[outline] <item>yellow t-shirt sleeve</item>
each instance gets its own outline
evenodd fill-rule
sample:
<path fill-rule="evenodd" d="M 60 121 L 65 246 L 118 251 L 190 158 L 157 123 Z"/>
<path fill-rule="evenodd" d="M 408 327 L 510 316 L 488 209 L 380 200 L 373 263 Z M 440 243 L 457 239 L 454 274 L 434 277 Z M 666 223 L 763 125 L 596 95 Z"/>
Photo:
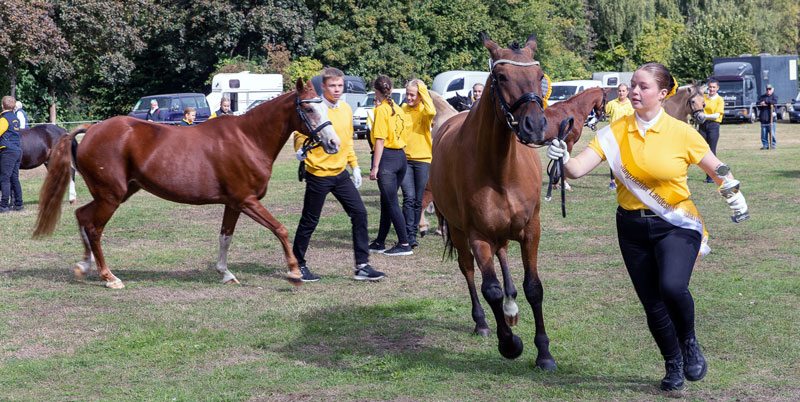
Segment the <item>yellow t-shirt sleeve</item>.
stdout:
<path fill-rule="evenodd" d="M 591 149 L 596 152 L 599 157 L 604 161 L 606 158 L 604 154 L 604 152 L 600 144 L 599 140 L 597 136 L 595 136 L 590 142 L 588 146 Z"/>
<path fill-rule="evenodd" d="M 297 131 L 293 131 L 294 143 L 294 147 L 295 151 L 299 150 L 303 144 L 307 137 L 301 133 Z"/>
<path fill-rule="evenodd" d="M 390 117 L 387 111 L 387 108 L 378 106 L 374 110 L 374 114 L 375 114 L 372 133 L 374 139 L 386 139 L 388 135 L 389 129 L 388 119 Z"/>
<path fill-rule="evenodd" d="M 698 132 L 691 127 L 687 127 L 686 140 L 686 144 L 688 159 L 691 164 L 698 164 L 703 157 L 710 152 L 710 148 L 708 144 Z"/>
<path fill-rule="evenodd" d="M 436 114 L 436 110 L 431 97 L 429 91 L 427 87 L 423 82 L 418 82 L 418 92 L 421 98 L 422 108 L 422 112 L 424 116 L 428 117 L 431 121 Z"/>

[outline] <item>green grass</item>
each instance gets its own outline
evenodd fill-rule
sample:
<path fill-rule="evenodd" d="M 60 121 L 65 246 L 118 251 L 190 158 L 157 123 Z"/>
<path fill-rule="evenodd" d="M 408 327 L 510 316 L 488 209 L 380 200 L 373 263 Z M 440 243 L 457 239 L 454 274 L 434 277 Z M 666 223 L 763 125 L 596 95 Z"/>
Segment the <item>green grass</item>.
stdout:
<path fill-rule="evenodd" d="M 26 212 L 0 215 L 4 254 L 0 260 L 0 400 L 432 400 L 655 400 L 676 397 L 695 400 L 800 400 L 800 274 L 800 213 L 796 212 L 800 193 L 800 125 L 780 124 L 776 151 L 760 151 L 758 125 L 723 125 L 718 153 L 740 180 L 753 217 L 743 224 L 731 224 L 727 207 L 697 167 L 690 168 L 690 189 L 710 231 L 712 253 L 696 265 L 690 288 L 696 300 L 697 334 L 710 365 L 708 377 L 677 394 L 665 394 L 657 389 L 664 368 L 619 255 L 613 217 L 616 199 L 608 189 L 606 165 L 572 184 L 574 191 L 567 193 L 567 219 L 561 218 L 559 200 L 543 204 L 539 270 L 543 281 L 545 322 L 559 370 L 553 373 L 534 370 L 533 317 L 521 290 L 522 273 L 518 246 L 512 243 L 509 252 L 513 275 L 520 293 L 521 318 L 515 331 L 525 343 L 525 351 L 516 361 L 501 358 L 494 335 L 487 339 L 473 336 L 468 293 L 455 261 L 442 261 L 442 238 L 427 235 L 412 257 L 372 256 L 371 264 L 389 275 L 382 283 L 352 282 L 349 219 L 333 197 L 329 197 L 306 259 L 322 281 L 296 288 L 282 279 L 286 269 L 280 245 L 269 231 L 242 215 L 229 254 L 229 266 L 243 286 L 223 286 L 214 270 L 223 206 L 191 206 L 169 203 L 141 191 L 120 207 L 106 228 L 103 241 L 107 262 L 128 287 L 119 291 L 104 289 L 95 271 L 85 280 L 74 279 L 71 267 L 83 254 L 72 207 L 66 204 L 56 235 L 42 241 L 30 240 L 44 170 L 22 172 Z M 297 182 L 293 153 L 283 150 L 263 204 L 293 233 L 302 210 L 303 185 Z M 368 209 L 371 235 L 377 233 L 378 195 L 376 183 L 366 180 L 360 191 Z M 369 163 L 365 141 L 356 141 L 362 167 Z M 90 199 L 87 188 L 78 180 L 79 205 Z M 575 151 L 582 150 L 594 134 L 587 130 Z M 496 328 L 490 309 L 482 299 L 491 328 Z"/>

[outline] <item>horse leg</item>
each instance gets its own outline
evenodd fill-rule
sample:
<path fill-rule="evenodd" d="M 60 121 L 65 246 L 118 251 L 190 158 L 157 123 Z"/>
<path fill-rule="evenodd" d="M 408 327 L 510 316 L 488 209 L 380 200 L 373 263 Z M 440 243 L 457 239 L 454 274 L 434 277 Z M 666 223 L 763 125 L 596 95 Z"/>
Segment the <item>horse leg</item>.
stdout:
<path fill-rule="evenodd" d="M 77 196 L 75 182 L 75 169 L 71 167 L 71 176 L 69 186 L 69 193 L 68 200 L 70 204 L 75 204 L 77 201 Z"/>
<path fill-rule="evenodd" d="M 429 228 L 429 223 L 425 216 L 424 212 L 424 206 L 423 208 L 423 212 L 421 215 L 420 220 L 418 224 L 420 232 L 420 237 L 424 237 L 426 235 Z"/>
<path fill-rule="evenodd" d="M 422 203 L 421 208 L 422 212 L 419 224 L 420 236 L 423 237 L 427 234 L 429 228 L 429 224 L 428 220 L 424 216 L 425 212 L 432 213 L 432 210 L 428 210 L 432 203 L 433 199 L 432 192 L 430 188 L 430 181 L 426 185 L 422 199 Z"/>
<path fill-rule="evenodd" d="M 450 230 L 450 237 L 452 242 L 458 253 L 458 261 L 459 267 L 466 280 L 470 296 L 472 307 L 472 317 L 475 323 L 474 333 L 488 339 L 490 329 L 485 320 L 485 313 L 478 298 L 474 280 L 474 258 L 471 252 L 464 233 L 451 227 Z"/>
<path fill-rule="evenodd" d="M 98 273 L 102 279 L 106 280 L 105 286 L 108 288 L 120 289 L 125 287 L 122 281 L 113 275 L 109 269 L 105 261 L 100 242 L 104 227 L 119 205 L 105 200 L 95 200 L 76 210 L 76 215 L 82 235 L 88 243 L 85 247 L 92 251 L 98 268 Z M 86 264 L 86 258 L 81 262 Z"/>
<path fill-rule="evenodd" d="M 83 260 L 77 262 L 74 268 L 74 273 L 77 278 L 81 279 L 85 277 L 94 261 L 94 257 L 92 253 L 91 248 L 88 237 L 85 230 L 84 226 L 80 224 L 80 218 L 79 220 L 79 231 L 84 247 L 84 253 Z M 77 217 L 77 210 L 76 215 Z"/>
<path fill-rule="evenodd" d="M 222 276 L 222 283 L 227 284 L 239 284 L 239 282 L 232 273 L 228 270 L 227 263 L 227 254 L 232 238 L 233 233 L 240 214 L 240 211 L 234 209 L 229 206 L 225 206 L 222 226 L 219 239 L 220 248 L 218 260 L 216 265 L 216 269 Z"/>
<path fill-rule="evenodd" d="M 474 234 L 470 239 L 470 245 L 482 275 L 482 293 L 485 299 L 489 304 L 494 314 L 497 323 L 498 349 L 501 355 L 509 359 L 513 359 L 519 356 L 523 350 L 523 344 L 520 338 L 513 334 L 510 327 L 506 321 L 503 306 L 504 293 L 496 276 L 493 258 L 496 251 L 492 249 L 492 245 L 486 240 L 479 238 Z"/>
<path fill-rule="evenodd" d="M 518 324 L 519 312 L 517 302 L 516 304 L 517 291 L 513 283 L 509 268 L 507 254 L 507 249 L 508 243 L 507 243 L 497 251 L 496 255 L 500 263 L 502 275 L 503 275 L 503 284 L 505 299 L 503 306 L 504 317 L 507 324 L 512 327 Z"/>
<path fill-rule="evenodd" d="M 299 270 L 298 262 L 293 254 L 289 241 L 287 229 L 269 213 L 267 209 L 253 196 L 244 200 L 241 206 L 241 210 L 255 221 L 271 230 L 279 240 L 283 248 L 284 254 L 289 270 L 287 279 L 292 283 L 299 286 L 302 282 L 301 279 L 302 275 Z"/>
<path fill-rule="evenodd" d="M 538 276 L 537 262 L 538 252 L 538 247 L 540 236 L 540 229 L 538 219 L 535 224 L 535 229 L 529 232 L 522 243 L 522 259 L 525 272 L 523 286 L 527 299 L 531 306 L 534 314 L 535 322 L 535 336 L 534 343 L 538 350 L 536 365 L 539 369 L 552 371 L 557 369 L 555 361 L 549 351 L 549 340 L 545 329 L 542 310 L 543 290 L 542 284 Z"/>

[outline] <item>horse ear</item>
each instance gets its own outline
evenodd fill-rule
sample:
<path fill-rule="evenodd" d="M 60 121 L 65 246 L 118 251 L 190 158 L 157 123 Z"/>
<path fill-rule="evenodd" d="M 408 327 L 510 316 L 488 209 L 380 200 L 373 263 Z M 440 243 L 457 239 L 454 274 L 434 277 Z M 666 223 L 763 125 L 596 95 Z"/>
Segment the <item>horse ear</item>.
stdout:
<path fill-rule="evenodd" d="M 532 52 L 534 55 L 538 47 L 538 43 L 536 39 L 536 34 L 532 33 L 529 37 L 526 42 L 526 47 L 530 48 Z"/>
<path fill-rule="evenodd" d="M 304 89 L 305 85 L 303 81 L 302 77 L 298 77 L 297 81 L 296 82 L 296 89 L 298 93 L 302 93 Z"/>
<path fill-rule="evenodd" d="M 499 45 L 498 45 L 488 37 L 488 36 L 485 32 L 481 32 L 480 35 L 485 47 L 489 50 L 489 52 L 493 54 L 496 51 L 500 49 Z"/>

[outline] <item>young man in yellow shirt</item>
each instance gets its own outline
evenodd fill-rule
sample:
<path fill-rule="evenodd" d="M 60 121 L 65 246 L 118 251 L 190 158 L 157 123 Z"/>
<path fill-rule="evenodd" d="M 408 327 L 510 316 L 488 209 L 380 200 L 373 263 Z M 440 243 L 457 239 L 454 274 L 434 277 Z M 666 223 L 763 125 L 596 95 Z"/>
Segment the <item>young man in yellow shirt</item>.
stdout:
<path fill-rule="evenodd" d="M 623 83 L 618 85 L 618 98 L 611 101 L 606 104 L 605 112 L 608 116 L 609 124 L 621 118 L 634 113 L 634 110 L 631 103 L 627 98 L 629 90 L 627 85 Z M 611 180 L 608 188 L 611 190 L 616 190 L 617 186 L 612 172 L 610 175 Z"/>
<path fill-rule="evenodd" d="M 327 154 L 319 147 L 303 153 L 302 146 L 307 137 L 297 132 L 294 133 L 294 145 L 297 152 L 297 159 L 305 162 L 305 171 L 306 188 L 302 215 L 294 238 L 293 252 L 299 263 L 303 282 L 311 282 L 319 280 L 319 276 L 313 274 L 307 266 L 305 256 L 311 236 L 319 221 L 321 211 L 328 193 L 332 193 L 346 211 L 351 220 L 353 248 L 355 257 L 354 280 L 377 281 L 386 276 L 381 272 L 374 270 L 369 264 L 367 212 L 357 188 L 363 183 L 361 173 L 353 147 L 352 110 L 348 104 L 340 100 L 344 90 L 344 75 L 342 71 L 329 67 L 322 71 L 323 102 L 328 106 L 328 117 L 341 142 L 340 151 L 335 154 Z M 353 182 L 345 168 L 349 164 L 353 171 Z"/>
<path fill-rule="evenodd" d="M 704 95 L 704 110 L 696 116 L 699 123 L 699 127 L 698 131 L 708 144 L 712 153 L 716 156 L 716 149 L 719 138 L 719 131 L 724 112 L 724 101 L 717 93 L 719 87 L 719 83 L 716 79 L 710 78 L 707 83 L 708 93 Z M 714 183 L 714 181 L 707 175 L 704 183 Z"/>
<path fill-rule="evenodd" d="M 407 138 L 405 153 L 408 161 L 405 175 L 401 184 L 403 199 L 402 209 L 406 224 L 409 244 L 413 248 L 419 246 L 416 237 L 422 210 L 422 198 L 427 184 L 432 154 L 431 123 L 437 112 L 424 82 L 418 79 L 413 79 L 406 85 L 406 103 L 402 105 L 402 109 L 411 117 L 413 127 Z"/>

